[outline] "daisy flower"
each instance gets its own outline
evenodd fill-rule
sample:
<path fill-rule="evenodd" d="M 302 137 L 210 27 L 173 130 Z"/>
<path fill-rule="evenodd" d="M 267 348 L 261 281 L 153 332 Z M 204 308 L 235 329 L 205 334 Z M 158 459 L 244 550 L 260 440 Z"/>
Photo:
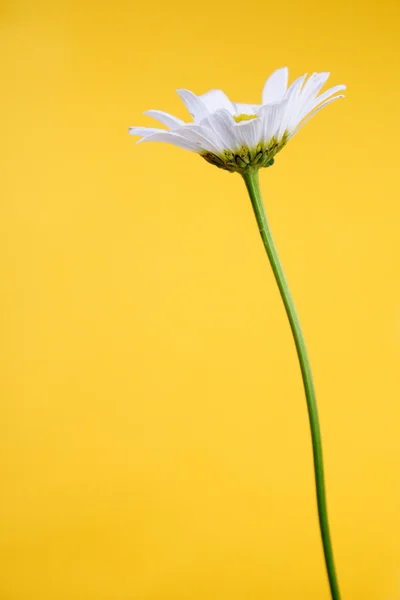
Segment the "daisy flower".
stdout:
<path fill-rule="evenodd" d="M 199 96 L 186 89 L 176 90 L 194 120 L 188 123 L 174 116 L 159 110 L 150 110 L 145 113 L 165 125 L 168 129 L 144 127 L 129 127 L 129 134 L 143 137 L 139 142 L 166 142 L 199 154 L 207 161 L 231 172 L 245 172 L 250 169 L 267 167 L 273 164 L 275 156 L 300 129 L 311 118 L 322 108 L 343 95 L 336 93 L 345 89 L 345 85 L 337 85 L 320 94 L 321 89 L 330 77 L 328 72 L 314 73 L 307 79 L 306 74 L 298 78 L 288 88 L 288 68 L 277 69 L 268 79 L 263 87 L 261 104 L 247 104 L 232 102 L 222 90 L 212 90 Z"/>
<path fill-rule="evenodd" d="M 130 134 L 142 137 L 141 142 L 159 141 L 169 143 L 201 155 L 207 161 L 228 171 L 240 173 L 245 182 L 259 230 L 283 303 L 292 333 L 301 370 L 311 433 L 318 518 L 327 574 L 332 600 L 340 600 L 340 592 L 335 567 L 327 509 L 321 436 L 315 391 L 304 338 L 295 306 L 271 232 L 261 195 L 259 180 L 259 168 L 272 166 L 275 156 L 312 116 L 329 103 L 344 96 L 337 93 L 345 89 L 345 85 L 337 85 L 324 92 L 320 93 L 329 76 L 327 72 L 313 73 L 307 80 L 307 75 L 300 76 L 288 88 L 288 68 L 281 68 L 274 72 L 264 84 L 261 104 L 244 104 L 232 102 L 222 90 L 212 90 L 200 96 L 182 88 L 178 92 L 194 121 L 188 123 L 167 113 L 157 110 L 151 110 L 146 112 L 169 129 L 138 127 L 130 127 Z M 269 338 L 267 344 L 274 343 Z"/>

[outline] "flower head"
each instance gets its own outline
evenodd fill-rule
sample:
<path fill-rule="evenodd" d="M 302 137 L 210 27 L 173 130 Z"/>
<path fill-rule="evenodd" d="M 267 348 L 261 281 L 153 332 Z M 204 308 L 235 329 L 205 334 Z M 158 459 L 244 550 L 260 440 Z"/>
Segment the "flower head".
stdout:
<path fill-rule="evenodd" d="M 129 134 L 143 137 L 140 142 L 158 141 L 166 142 L 197 153 L 209 162 L 228 171 L 244 173 L 250 169 L 272 166 L 275 156 L 309 119 L 323 107 L 344 95 L 333 95 L 345 89 L 345 85 L 337 85 L 319 95 L 329 76 L 329 72 L 313 73 L 307 80 L 307 75 L 300 76 L 288 88 L 288 68 L 277 69 L 267 80 L 262 91 L 262 104 L 245 104 L 231 102 L 222 90 L 212 90 L 200 96 L 184 89 L 177 90 L 193 119 L 189 124 L 180 119 L 160 110 L 151 110 L 146 113 L 165 125 L 168 129 L 140 127 L 130 127 Z"/>

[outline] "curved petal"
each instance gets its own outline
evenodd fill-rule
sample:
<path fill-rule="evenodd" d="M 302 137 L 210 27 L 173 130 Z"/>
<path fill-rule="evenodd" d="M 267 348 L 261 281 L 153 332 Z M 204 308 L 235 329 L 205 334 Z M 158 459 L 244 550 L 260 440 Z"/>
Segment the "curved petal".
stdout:
<path fill-rule="evenodd" d="M 239 146 L 233 129 L 235 124 L 235 122 L 232 116 L 228 111 L 223 109 L 223 110 L 218 111 L 202 122 L 203 123 L 208 125 L 213 130 L 220 140 L 224 148 L 228 150 L 235 151 Z"/>
<path fill-rule="evenodd" d="M 177 92 L 183 101 L 189 112 L 192 116 L 195 122 L 197 123 L 208 116 L 209 113 L 207 108 L 203 101 L 191 91 L 183 89 L 178 89 Z"/>
<path fill-rule="evenodd" d="M 247 121 L 243 121 L 239 123 L 235 123 L 233 130 L 236 138 L 240 144 L 240 145 L 250 149 L 254 149 L 261 142 L 262 136 L 262 130 L 263 122 L 261 118 L 255 118 Z"/>
<path fill-rule="evenodd" d="M 330 76 L 330 72 L 322 72 L 318 73 L 313 73 L 305 83 L 301 93 L 302 99 L 306 102 L 311 99 L 315 98 L 315 97 L 319 92 Z"/>
<path fill-rule="evenodd" d="M 149 142 L 165 142 L 194 152 L 198 152 L 198 147 L 194 144 L 183 138 L 179 135 L 171 132 L 163 131 L 158 133 L 145 137 L 138 141 L 138 143 Z"/>
<path fill-rule="evenodd" d="M 179 135 L 191 143 L 197 145 L 198 151 L 204 150 L 219 155 L 224 148 L 221 142 L 211 129 L 197 125 L 184 125 L 179 130 Z"/>
<path fill-rule="evenodd" d="M 322 94 L 316 97 L 313 103 L 312 109 L 313 108 L 317 106 L 322 102 L 323 102 L 327 99 L 334 94 L 338 92 L 346 89 L 346 86 L 342 84 L 333 87 L 329 89 Z"/>
<path fill-rule="evenodd" d="M 314 106 L 314 99 L 326 82 L 329 77 L 329 72 L 323 72 L 319 73 L 313 73 L 304 84 L 300 90 L 295 102 L 291 107 L 286 124 L 286 129 L 292 131 Z"/>
<path fill-rule="evenodd" d="M 148 136 L 157 133 L 164 132 L 165 130 L 159 128 L 139 127 L 129 127 L 129 133 L 130 135 L 141 136 Z"/>
<path fill-rule="evenodd" d="M 304 100 L 296 117 L 296 123 L 293 124 L 296 125 L 311 111 L 326 99 L 330 97 L 334 93 L 344 88 L 341 86 L 335 86 L 329 90 L 328 90 L 319 96 L 317 95 L 328 77 L 326 77 L 324 83 L 321 84 L 321 81 L 315 82 L 311 87 L 311 89 L 308 93 L 308 97 Z M 327 74 L 319 74 L 327 76 L 330 74 L 326 73 Z M 316 87 L 319 88 L 315 91 Z"/>
<path fill-rule="evenodd" d="M 287 130 L 291 130 L 291 126 L 292 122 L 301 109 L 302 104 L 301 95 L 302 88 L 307 75 L 305 74 L 296 79 L 291 85 L 285 94 L 286 108 L 283 114 L 281 114 L 281 123 L 278 132 L 278 138 Z"/>
<path fill-rule="evenodd" d="M 337 99 L 342 98 L 345 96 L 343 95 L 337 95 L 324 102 L 324 103 L 319 106 L 308 115 L 307 118 L 300 122 L 296 128 L 293 132 L 290 137 L 293 137 L 315 114 L 325 106 L 329 104 L 333 101 Z"/>
<path fill-rule="evenodd" d="M 288 100 L 277 103 L 264 105 L 260 110 L 260 114 L 263 124 L 262 139 L 264 144 L 267 145 L 273 137 L 277 135 L 281 125 L 283 116 L 287 110 Z"/>
<path fill-rule="evenodd" d="M 219 110 L 224 109 L 228 111 L 229 113 L 234 114 L 235 111 L 233 103 L 229 100 L 228 96 L 221 90 L 214 89 L 198 97 L 203 103 L 210 114 L 214 113 Z"/>
<path fill-rule="evenodd" d="M 170 128 L 175 128 L 180 126 L 184 124 L 184 121 L 170 114 L 163 111 L 155 110 L 148 110 L 143 114 L 150 116 Z"/>
<path fill-rule="evenodd" d="M 288 68 L 284 67 L 277 70 L 272 73 L 272 74 L 267 80 L 264 86 L 262 94 L 262 104 L 273 103 L 282 100 L 283 97 L 287 89 L 288 79 Z"/>
<path fill-rule="evenodd" d="M 294 87 L 298 91 L 296 92 L 300 93 L 304 82 L 307 76 L 307 73 L 299 77 L 293 82 L 292 83 L 287 90 L 285 97 L 292 93 Z"/>

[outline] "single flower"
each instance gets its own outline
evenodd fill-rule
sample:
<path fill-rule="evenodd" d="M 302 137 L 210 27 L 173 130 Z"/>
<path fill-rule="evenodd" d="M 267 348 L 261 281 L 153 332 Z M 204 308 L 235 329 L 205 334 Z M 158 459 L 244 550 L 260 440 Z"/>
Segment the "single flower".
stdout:
<path fill-rule="evenodd" d="M 262 104 L 245 104 L 231 102 L 223 90 L 212 90 L 200 96 L 184 89 L 177 90 L 194 121 L 187 123 L 174 116 L 160 110 L 149 110 L 145 114 L 150 115 L 168 128 L 130 127 L 129 134 L 143 137 L 139 142 L 166 142 L 197 153 L 209 162 L 228 171 L 243 173 L 250 169 L 267 167 L 273 164 L 275 156 L 312 116 L 329 103 L 344 96 L 334 94 L 345 89 L 345 85 L 337 85 L 320 94 L 322 88 L 328 79 L 329 72 L 313 73 L 308 79 L 306 74 L 298 78 L 288 88 L 288 68 L 277 69 L 267 80 L 262 91 Z"/>
<path fill-rule="evenodd" d="M 321 436 L 316 399 L 309 360 L 298 316 L 270 229 L 261 195 L 258 171 L 260 167 L 268 167 L 273 164 L 275 156 L 309 119 L 323 107 L 343 95 L 333 95 L 345 89 L 345 85 L 338 85 L 320 94 L 321 89 L 329 77 L 329 73 L 314 73 L 306 81 L 306 75 L 300 77 L 288 88 L 288 68 L 282 68 L 272 74 L 264 86 L 261 105 L 233 103 L 221 90 L 213 90 L 199 97 L 187 90 L 177 90 L 193 118 L 193 123 L 185 123 L 180 119 L 161 111 L 153 110 L 146 112 L 168 127 L 168 131 L 161 129 L 141 127 L 130 127 L 130 134 L 144 137 L 139 141 L 164 141 L 199 154 L 209 162 L 231 172 L 240 172 L 247 188 L 263 243 L 284 305 L 293 336 L 300 365 L 307 405 L 312 443 L 318 516 L 322 543 L 332 600 L 340 600 L 340 592 L 336 574 L 329 527 L 325 487 Z"/>

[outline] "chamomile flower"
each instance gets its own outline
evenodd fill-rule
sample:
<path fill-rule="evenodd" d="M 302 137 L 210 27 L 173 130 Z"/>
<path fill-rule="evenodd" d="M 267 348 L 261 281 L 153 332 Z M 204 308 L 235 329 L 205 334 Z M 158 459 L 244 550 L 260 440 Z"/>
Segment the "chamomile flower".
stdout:
<path fill-rule="evenodd" d="M 337 85 L 324 92 L 320 93 L 329 76 L 327 72 L 313 73 L 307 80 L 307 75 L 300 76 L 288 88 L 288 68 L 282 68 L 272 73 L 264 85 L 261 104 L 244 104 L 232 102 L 222 90 L 212 90 L 200 96 L 182 88 L 178 92 L 194 121 L 188 123 L 159 109 L 146 112 L 168 128 L 130 127 L 130 134 L 142 137 L 141 142 L 166 142 L 201 155 L 207 161 L 223 169 L 241 174 L 249 195 L 258 227 L 283 303 L 293 336 L 301 370 L 311 433 L 318 516 L 326 568 L 332 600 L 340 600 L 340 592 L 336 574 L 329 525 L 324 480 L 324 472 L 321 437 L 315 392 L 305 342 L 296 310 L 271 232 L 261 195 L 259 180 L 259 168 L 272 166 L 275 156 L 312 116 L 329 103 L 344 96 L 337 93 L 345 89 L 345 85 Z M 268 344 L 274 343 L 268 338 Z"/>
<path fill-rule="evenodd" d="M 337 85 L 320 94 L 321 90 L 330 75 L 326 72 L 314 73 L 307 79 L 307 75 L 303 75 L 297 79 L 288 88 L 288 68 L 277 69 L 268 79 L 263 88 L 261 104 L 245 104 L 232 102 L 222 90 L 212 90 L 200 96 L 196 96 L 193 92 L 183 89 L 177 90 L 194 121 L 187 123 L 174 116 L 160 110 L 150 110 L 145 113 L 169 128 L 130 127 L 129 134 L 143 137 L 139 142 L 166 142 L 199 154 L 207 161 L 228 171 L 244 173 L 248 170 L 272 165 L 275 156 L 312 116 L 329 103 L 344 96 L 336 93 L 345 89 L 345 85 Z"/>

